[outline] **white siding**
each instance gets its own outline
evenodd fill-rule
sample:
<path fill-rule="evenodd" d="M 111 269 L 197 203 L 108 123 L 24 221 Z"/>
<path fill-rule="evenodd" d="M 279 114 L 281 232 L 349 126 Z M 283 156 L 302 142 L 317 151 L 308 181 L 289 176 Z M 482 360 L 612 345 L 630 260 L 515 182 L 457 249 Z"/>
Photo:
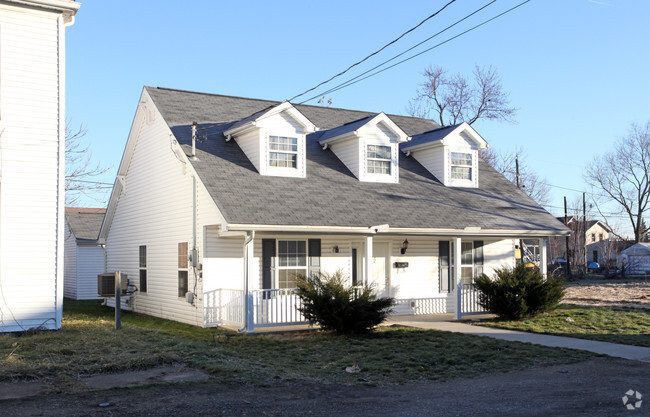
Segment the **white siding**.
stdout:
<path fill-rule="evenodd" d="M 332 152 L 343 162 L 356 178 L 360 178 L 360 174 L 359 170 L 361 165 L 360 163 L 361 157 L 359 146 L 359 141 L 355 139 L 356 140 L 348 140 L 333 144 L 331 147 Z"/>
<path fill-rule="evenodd" d="M 188 275 L 190 291 L 198 295 L 193 305 L 186 302 L 185 298 L 178 297 L 178 243 L 187 242 L 191 252 L 193 237 L 193 190 L 192 171 L 187 161 L 181 162 L 170 149 L 169 140 L 171 133 L 158 111 L 154 110 L 153 120 L 146 122 L 143 117 L 136 116 L 130 139 L 136 142 L 130 160 L 123 160 L 119 171 L 126 170 L 126 187 L 119 197 L 110 229 L 107 237 L 108 271 L 120 270 L 128 274 L 131 283 L 139 287 L 139 269 L 138 258 L 140 245 L 147 245 L 147 293 L 136 293 L 131 307 L 137 312 L 203 326 L 202 291 L 202 282 L 197 271 L 196 279 L 191 267 Z M 220 223 L 220 217 L 212 200 L 197 178 L 197 247 L 199 251 L 199 264 L 202 260 L 204 226 Z M 141 101 L 151 102 L 145 91 Z M 138 111 L 141 115 L 143 111 L 141 104 Z"/>
<path fill-rule="evenodd" d="M 504 239 L 506 240 L 490 241 L 484 240 L 484 273 L 489 276 L 493 274 L 495 269 L 505 267 L 511 268 L 515 266 L 515 260 L 514 241 L 510 239 Z"/>
<path fill-rule="evenodd" d="M 216 226 L 209 226 L 206 230 L 204 265 L 204 286 L 203 290 L 206 292 L 220 288 L 229 289 L 243 289 L 243 277 L 244 273 L 243 252 L 244 237 L 239 237 L 219 238 L 217 232 Z"/>
<path fill-rule="evenodd" d="M 77 281 L 76 277 L 77 271 L 77 262 L 76 264 L 77 251 L 76 238 L 66 222 L 64 234 L 65 238 L 64 253 L 64 296 L 67 298 L 76 299 L 77 295 Z"/>
<path fill-rule="evenodd" d="M 77 249 L 76 264 L 77 262 L 76 273 L 76 286 L 77 290 L 76 299 L 82 300 L 87 299 L 95 299 L 99 298 L 97 291 L 97 275 L 105 272 L 105 264 L 104 251 L 100 246 L 90 245 L 78 245 Z"/>
<path fill-rule="evenodd" d="M 411 155 L 415 159 L 442 183 L 445 184 L 447 180 L 445 176 L 445 155 L 443 147 L 431 148 L 412 152 Z"/>
<path fill-rule="evenodd" d="M 0 304 L 0 331 L 12 331 L 41 326 L 51 328 L 60 328 L 63 291 L 64 234 L 62 178 L 63 172 L 64 75 L 64 30 L 61 17 L 56 13 L 2 4 L 0 8 L 0 144 L 1 187 L 0 192 L 0 284 L 3 294 Z"/>
<path fill-rule="evenodd" d="M 260 141 L 260 133 L 258 129 L 254 129 L 254 130 L 246 133 L 239 136 L 235 139 L 237 143 L 257 170 L 259 173 L 261 168 L 260 159 L 260 150 L 261 146 Z"/>

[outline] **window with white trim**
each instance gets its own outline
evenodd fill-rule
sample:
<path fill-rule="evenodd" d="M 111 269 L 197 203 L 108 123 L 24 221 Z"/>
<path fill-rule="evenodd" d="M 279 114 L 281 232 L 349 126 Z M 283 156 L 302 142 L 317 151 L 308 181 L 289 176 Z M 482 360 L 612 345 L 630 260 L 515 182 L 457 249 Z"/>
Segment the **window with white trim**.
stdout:
<path fill-rule="evenodd" d="M 451 152 L 450 158 L 451 166 L 451 179 L 472 180 L 472 153 L 456 152 Z"/>
<path fill-rule="evenodd" d="M 303 240 L 277 240 L 278 250 L 277 249 L 278 266 L 278 284 L 277 288 L 296 288 L 296 275 L 307 275 L 307 242 Z"/>
<path fill-rule="evenodd" d="M 274 136 L 269 135 L 269 167 L 290 168 L 297 168 L 298 150 L 298 137 Z"/>
<path fill-rule="evenodd" d="M 367 145 L 366 162 L 367 160 L 367 174 L 380 174 L 391 175 L 391 146 L 379 145 Z"/>

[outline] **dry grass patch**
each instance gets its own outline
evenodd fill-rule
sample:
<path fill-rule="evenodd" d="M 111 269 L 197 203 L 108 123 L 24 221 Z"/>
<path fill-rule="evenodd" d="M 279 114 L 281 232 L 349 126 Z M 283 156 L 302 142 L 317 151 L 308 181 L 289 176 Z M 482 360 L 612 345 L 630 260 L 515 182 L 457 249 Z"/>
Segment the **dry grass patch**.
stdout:
<path fill-rule="evenodd" d="M 112 318 L 113 310 L 93 302 L 73 302 L 65 300 L 63 329 L 59 331 L 27 332 L 23 334 L 0 336 L 0 381 L 56 377 L 73 379 L 84 375 L 146 369 L 163 364 L 180 363 L 207 371 L 219 380 L 228 383 L 251 383 L 268 386 L 278 380 L 312 381 L 384 384 L 414 382 L 420 380 L 440 380 L 580 361 L 593 355 L 585 352 L 549 348 L 452 333 L 395 327 L 381 329 L 373 334 L 361 336 L 339 336 L 320 332 L 254 335 L 237 335 L 226 338 L 215 338 L 215 329 L 203 329 L 166 320 L 129 313 L 123 314 L 123 328 L 116 332 Z M 346 373 L 345 367 L 359 365 L 360 373 Z"/>

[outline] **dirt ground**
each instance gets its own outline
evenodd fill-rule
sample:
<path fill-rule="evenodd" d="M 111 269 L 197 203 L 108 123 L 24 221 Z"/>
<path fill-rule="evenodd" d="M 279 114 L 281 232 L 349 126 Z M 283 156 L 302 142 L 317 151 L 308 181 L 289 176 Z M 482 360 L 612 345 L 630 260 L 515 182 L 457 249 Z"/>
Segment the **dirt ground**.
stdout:
<path fill-rule="evenodd" d="M 624 307 L 633 308 L 650 309 L 650 282 L 619 283 L 613 282 L 600 282 L 580 281 L 569 285 L 564 296 L 563 303 L 591 306 Z"/>
<path fill-rule="evenodd" d="M 639 408 L 628 412 L 621 398 L 631 389 L 650 399 L 650 364 L 605 357 L 597 357 L 584 362 L 503 374 L 489 375 L 472 379 L 458 379 L 448 382 L 434 382 L 385 387 L 332 385 L 313 382 L 282 382 L 268 387 L 219 385 L 213 380 L 157 385 L 136 388 L 104 390 L 73 394 L 40 396 L 21 399 L 0 401 L 0 416 L 193 416 L 202 415 L 251 416 L 491 416 L 499 415 L 516 416 L 650 416 L 650 401 L 644 398 Z"/>

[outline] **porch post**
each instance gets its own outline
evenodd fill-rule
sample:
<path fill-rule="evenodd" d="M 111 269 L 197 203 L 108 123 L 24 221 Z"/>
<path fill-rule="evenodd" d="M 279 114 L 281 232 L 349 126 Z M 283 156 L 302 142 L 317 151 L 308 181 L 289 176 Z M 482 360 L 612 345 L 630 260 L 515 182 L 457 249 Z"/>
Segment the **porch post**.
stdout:
<path fill-rule="evenodd" d="M 452 251 L 453 255 L 452 257 L 453 267 L 453 282 L 450 290 L 456 289 L 456 301 L 455 316 L 456 320 L 460 320 L 462 316 L 461 283 L 461 255 L 462 251 L 461 246 L 461 238 L 459 237 L 454 238 L 452 243 L 453 245 Z"/>
<path fill-rule="evenodd" d="M 547 275 L 547 239 L 545 238 L 540 238 L 539 240 L 540 256 L 540 271 L 545 278 Z"/>
<path fill-rule="evenodd" d="M 372 279 L 373 263 L 373 237 L 372 235 L 366 236 L 365 241 L 365 266 L 364 284 L 370 284 Z"/>

